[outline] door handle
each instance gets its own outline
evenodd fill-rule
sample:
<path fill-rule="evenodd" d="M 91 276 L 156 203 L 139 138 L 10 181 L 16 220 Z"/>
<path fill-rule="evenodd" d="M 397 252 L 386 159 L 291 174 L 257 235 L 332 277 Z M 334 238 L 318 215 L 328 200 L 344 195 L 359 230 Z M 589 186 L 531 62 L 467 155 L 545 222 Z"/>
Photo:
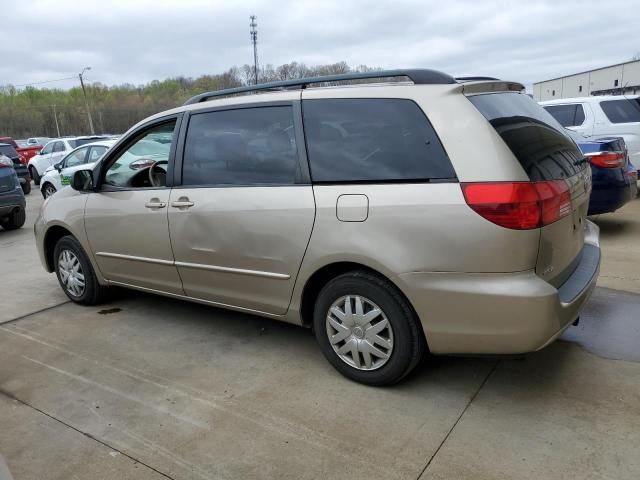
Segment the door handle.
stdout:
<path fill-rule="evenodd" d="M 185 209 L 194 206 L 194 202 L 190 201 L 187 197 L 180 197 L 178 200 L 171 203 L 171 206 L 174 207 L 181 209 Z"/>
<path fill-rule="evenodd" d="M 151 209 L 158 209 L 166 207 L 166 203 L 164 202 L 158 201 L 157 199 L 153 199 L 146 203 L 145 202 L 145 207 Z"/>

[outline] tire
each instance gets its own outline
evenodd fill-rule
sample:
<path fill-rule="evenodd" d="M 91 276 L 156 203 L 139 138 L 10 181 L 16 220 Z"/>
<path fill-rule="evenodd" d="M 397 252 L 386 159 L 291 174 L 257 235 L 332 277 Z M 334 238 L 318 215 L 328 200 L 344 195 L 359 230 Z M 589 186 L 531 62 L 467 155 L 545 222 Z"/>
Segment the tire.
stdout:
<path fill-rule="evenodd" d="M 411 306 L 394 285 L 380 277 L 365 271 L 354 271 L 338 276 L 327 283 L 318 296 L 314 309 L 313 324 L 316 338 L 324 355 L 334 368 L 347 378 L 370 386 L 382 386 L 396 383 L 410 373 L 423 357 L 426 350 L 426 341 L 419 321 Z M 350 323 L 347 308 L 356 313 L 356 323 Z M 362 305 L 362 315 L 358 318 L 358 302 Z M 340 316 L 329 312 L 333 307 L 337 308 Z M 329 335 L 337 342 L 333 346 Z M 378 351 L 373 354 L 372 345 Z M 377 314 L 374 307 L 381 311 Z"/>
<path fill-rule="evenodd" d="M 30 166 L 29 169 L 29 171 L 34 183 L 34 185 L 38 186 L 40 184 L 41 178 L 37 171 L 37 170 L 34 166 Z"/>
<path fill-rule="evenodd" d="M 31 192 L 31 184 L 30 180 L 21 185 L 21 189 L 22 188 L 24 194 L 27 195 Z"/>
<path fill-rule="evenodd" d="M 95 305 L 101 303 L 106 297 L 108 288 L 99 284 L 94 270 L 84 250 L 78 241 L 72 236 L 68 235 L 60 239 L 57 243 L 54 249 L 54 263 L 56 275 L 61 287 L 65 293 L 73 302 L 84 305 Z M 81 280 L 77 276 L 84 277 L 84 286 L 80 288 L 77 280 Z M 65 283 L 70 275 L 72 278 L 69 283 Z M 79 263 L 79 268 L 75 267 Z"/>
<path fill-rule="evenodd" d="M 52 195 L 57 191 L 55 187 L 49 182 L 45 182 L 41 187 L 41 192 L 44 198 L 47 198 Z"/>
<path fill-rule="evenodd" d="M 10 215 L 4 220 L 0 221 L 0 225 L 6 230 L 12 230 L 21 228 L 24 224 L 26 220 L 26 211 L 21 208 L 18 211 Z"/>

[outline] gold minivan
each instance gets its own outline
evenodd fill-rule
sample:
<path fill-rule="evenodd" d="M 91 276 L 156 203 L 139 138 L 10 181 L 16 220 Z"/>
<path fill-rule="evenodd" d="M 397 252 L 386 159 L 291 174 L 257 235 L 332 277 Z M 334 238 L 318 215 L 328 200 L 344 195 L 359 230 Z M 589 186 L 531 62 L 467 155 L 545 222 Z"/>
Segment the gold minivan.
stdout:
<path fill-rule="evenodd" d="M 336 369 L 353 380 L 372 385 L 392 384 L 407 375 L 427 351 L 433 354 L 505 354 L 529 352 L 545 347 L 575 321 L 596 283 L 600 258 L 597 227 L 586 219 L 591 183 L 590 170 L 579 149 L 558 123 L 526 94 L 521 84 L 482 77 L 458 79 L 434 70 L 397 70 L 286 81 L 201 94 L 180 107 L 147 118 L 125 133 L 91 170 L 76 171 L 70 185 L 46 200 L 35 225 L 38 249 L 45 269 L 56 274 L 68 298 L 80 304 L 96 304 L 112 284 L 263 316 L 313 328 L 323 353 Z"/>

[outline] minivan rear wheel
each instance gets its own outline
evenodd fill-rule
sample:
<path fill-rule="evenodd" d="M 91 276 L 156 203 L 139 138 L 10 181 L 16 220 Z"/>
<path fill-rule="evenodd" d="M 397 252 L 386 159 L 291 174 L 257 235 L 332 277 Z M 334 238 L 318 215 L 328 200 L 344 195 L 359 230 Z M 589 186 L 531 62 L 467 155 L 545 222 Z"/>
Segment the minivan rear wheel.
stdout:
<path fill-rule="evenodd" d="M 99 284 L 94 270 L 84 250 L 78 241 L 73 237 L 69 235 L 61 238 L 57 243 L 54 250 L 55 271 L 61 287 L 67 296 L 74 302 L 85 305 L 94 305 L 102 302 L 106 295 L 108 288 Z"/>
<path fill-rule="evenodd" d="M 426 343 L 419 321 L 410 305 L 394 286 L 384 279 L 366 271 L 354 271 L 339 276 L 327 283 L 318 296 L 315 304 L 313 321 L 316 338 L 326 358 L 343 375 L 355 381 L 374 386 L 381 386 L 396 383 L 412 371 L 424 354 Z"/>

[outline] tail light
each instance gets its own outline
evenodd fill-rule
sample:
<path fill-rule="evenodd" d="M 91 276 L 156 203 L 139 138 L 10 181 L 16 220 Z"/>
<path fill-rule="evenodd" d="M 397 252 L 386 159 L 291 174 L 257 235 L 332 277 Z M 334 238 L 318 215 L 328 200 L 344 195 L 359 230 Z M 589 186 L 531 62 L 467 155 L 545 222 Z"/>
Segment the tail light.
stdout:
<path fill-rule="evenodd" d="M 625 162 L 625 156 L 624 152 L 593 152 L 585 154 L 588 159 L 592 165 L 603 168 L 619 168 L 623 166 Z"/>
<path fill-rule="evenodd" d="M 555 180 L 536 182 L 505 182 L 465 183 L 461 184 L 466 203 L 477 213 L 486 219 L 502 227 L 518 230 L 525 230 L 539 228 L 553 223 L 571 213 L 571 199 L 568 187 L 564 180 Z"/>
<path fill-rule="evenodd" d="M 20 155 L 20 163 L 24 165 L 28 164 L 28 161 L 27 157 L 21 154 Z"/>

